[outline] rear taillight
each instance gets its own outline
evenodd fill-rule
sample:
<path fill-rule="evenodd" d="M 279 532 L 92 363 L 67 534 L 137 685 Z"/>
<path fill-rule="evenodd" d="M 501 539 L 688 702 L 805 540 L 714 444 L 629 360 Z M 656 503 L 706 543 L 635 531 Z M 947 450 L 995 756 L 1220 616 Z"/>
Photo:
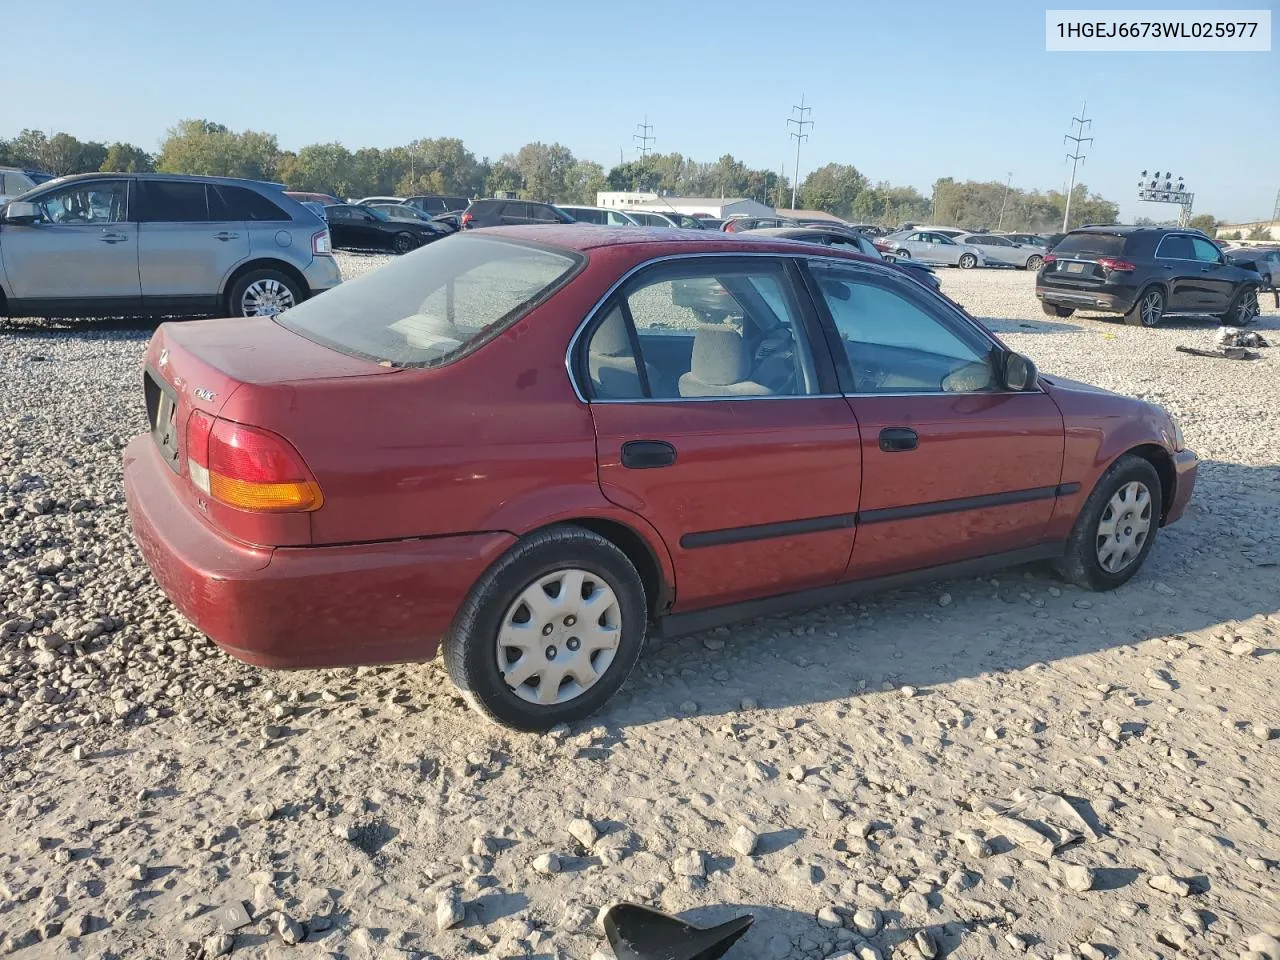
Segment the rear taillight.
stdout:
<path fill-rule="evenodd" d="M 1127 261 L 1106 257 L 1100 257 L 1097 262 L 1104 268 L 1112 271 L 1131 272 L 1136 269 L 1135 264 Z"/>
<path fill-rule="evenodd" d="M 1042 261 L 1046 265 L 1056 263 L 1058 258 L 1053 253 L 1047 253 L 1043 255 Z"/>
<path fill-rule="evenodd" d="M 465 228 L 473 221 L 474 215 L 468 212 L 464 212 L 460 218 L 460 228 Z"/>
<path fill-rule="evenodd" d="M 329 231 L 326 229 L 317 232 L 313 234 L 311 240 L 313 251 L 313 255 L 320 256 L 328 256 L 332 255 L 332 249 Z"/>
<path fill-rule="evenodd" d="M 196 409 L 188 419 L 186 437 L 188 472 L 194 486 L 221 502 L 240 509 L 257 512 L 304 512 L 319 509 L 323 503 L 321 491 L 297 451 L 282 437 L 269 431 L 212 417 Z"/>

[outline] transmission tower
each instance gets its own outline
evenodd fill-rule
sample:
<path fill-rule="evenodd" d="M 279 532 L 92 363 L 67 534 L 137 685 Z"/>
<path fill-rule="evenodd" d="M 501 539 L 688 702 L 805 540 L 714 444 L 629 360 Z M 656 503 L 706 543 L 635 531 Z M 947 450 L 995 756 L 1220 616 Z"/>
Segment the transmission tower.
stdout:
<path fill-rule="evenodd" d="M 644 122 L 636 125 L 639 133 L 633 134 L 633 140 L 639 144 L 638 149 L 642 158 L 647 158 L 652 149 L 650 143 L 656 141 L 656 137 L 650 133 L 654 126 L 648 122 L 646 113 Z"/>
<path fill-rule="evenodd" d="M 1273 221 L 1280 221 L 1280 189 L 1277 192 L 1275 205 L 1272 218 Z"/>
<path fill-rule="evenodd" d="M 1063 233 L 1067 232 L 1070 209 L 1076 174 L 1077 164 L 1083 162 L 1085 155 L 1083 151 L 1083 144 L 1092 144 L 1093 138 L 1083 136 L 1086 126 L 1090 126 L 1092 121 L 1084 116 L 1087 105 L 1087 100 L 1082 106 L 1081 116 L 1071 118 L 1077 128 L 1074 135 L 1069 134 L 1064 137 L 1064 143 L 1073 143 L 1073 153 L 1067 155 L 1067 159 L 1072 160 L 1072 168 L 1070 182 L 1067 194 L 1063 225 Z"/>
<path fill-rule="evenodd" d="M 794 125 L 795 129 L 789 131 L 789 135 L 796 140 L 796 147 L 795 168 L 793 172 L 792 209 L 796 209 L 797 195 L 797 190 L 799 179 L 799 163 L 801 143 L 809 138 L 804 128 L 813 126 L 813 122 L 807 119 L 808 114 L 812 111 L 812 107 L 804 106 L 804 95 L 802 94 L 800 105 L 793 105 L 792 112 L 798 113 L 798 117 L 792 117 L 787 120 L 788 126 Z"/>

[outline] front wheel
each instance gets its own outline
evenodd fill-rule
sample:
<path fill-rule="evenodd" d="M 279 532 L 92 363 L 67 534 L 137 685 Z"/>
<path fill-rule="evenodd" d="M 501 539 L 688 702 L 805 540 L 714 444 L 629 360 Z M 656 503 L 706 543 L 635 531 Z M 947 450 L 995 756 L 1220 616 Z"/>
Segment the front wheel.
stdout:
<path fill-rule="evenodd" d="M 393 242 L 393 247 L 396 253 L 400 254 L 404 254 L 415 248 L 415 242 L 413 236 L 406 232 L 402 232 L 395 235 Z"/>
<path fill-rule="evenodd" d="M 1042 268 L 1044 261 L 1042 256 L 1038 255 L 1033 255 L 1026 260 L 1025 269 L 1029 271 L 1037 272 Z"/>
<path fill-rule="evenodd" d="M 1240 291 L 1232 302 L 1227 311 L 1218 318 L 1221 323 L 1237 327 L 1241 327 L 1249 324 L 1256 320 L 1260 310 L 1257 298 L 1257 290 L 1252 287 L 1246 287 Z"/>
<path fill-rule="evenodd" d="M 1158 474 L 1150 461 L 1132 454 L 1126 454 L 1118 459 L 1102 476 L 1080 513 L 1070 536 L 1059 568 L 1065 579 L 1081 587 L 1096 591 L 1111 590 L 1128 581 L 1141 567 L 1155 539 L 1162 513 L 1161 487 Z"/>
<path fill-rule="evenodd" d="M 1131 309 L 1124 314 L 1124 319 L 1127 324 L 1151 328 L 1156 327 L 1162 319 L 1164 307 L 1164 295 L 1159 289 L 1151 288 L 1142 293 Z"/>
<path fill-rule="evenodd" d="M 901 259 L 910 259 L 911 255 L 909 250 L 904 249 L 900 249 L 896 251 L 895 256 Z"/>
<path fill-rule="evenodd" d="M 297 283 L 279 270 L 264 269 L 249 272 L 237 280 L 228 293 L 227 301 L 228 315 L 238 317 L 253 317 L 274 316 L 287 310 L 299 303 L 305 298 Z"/>
<path fill-rule="evenodd" d="M 644 585 L 632 562 L 615 544 L 590 531 L 570 525 L 544 529 L 522 540 L 494 564 L 474 586 L 443 643 L 444 660 L 450 678 L 476 710 L 494 722 L 519 730 L 540 731 L 592 715 L 620 688 L 638 660 L 648 625 Z"/>
<path fill-rule="evenodd" d="M 961 255 L 958 264 L 961 269 L 971 269 L 977 266 L 977 258 L 972 254 L 966 254 Z"/>

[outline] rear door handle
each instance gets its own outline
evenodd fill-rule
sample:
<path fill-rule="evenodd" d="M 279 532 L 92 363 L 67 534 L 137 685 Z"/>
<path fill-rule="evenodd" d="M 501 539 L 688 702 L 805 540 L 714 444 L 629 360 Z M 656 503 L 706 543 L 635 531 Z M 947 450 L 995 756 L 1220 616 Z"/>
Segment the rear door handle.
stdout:
<path fill-rule="evenodd" d="M 918 434 L 910 428 L 884 428 L 879 435 L 879 447 L 884 452 L 901 452 L 915 450 L 918 446 Z"/>
<path fill-rule="evenodd" d="M 673 465 L 678 457 L 674 445 L 664 441 L 638 440 L 624 443 L 621 452 L 621 462 L 624 467 L 632 469 L 650 469 Z"/>
<path fill-rule="evenodd" d="M 239 238 L 239 233 L 228 232 L 224 231 L 214 234 L 214 238 L 221 241 L 227 241 Z"/>
<path fill-rule="evenodd" d="M 113 244 L 127 241 L 128 237 L 121 234 L 104 234 L 98 238 L 100 242 L 104 242 Z"/>

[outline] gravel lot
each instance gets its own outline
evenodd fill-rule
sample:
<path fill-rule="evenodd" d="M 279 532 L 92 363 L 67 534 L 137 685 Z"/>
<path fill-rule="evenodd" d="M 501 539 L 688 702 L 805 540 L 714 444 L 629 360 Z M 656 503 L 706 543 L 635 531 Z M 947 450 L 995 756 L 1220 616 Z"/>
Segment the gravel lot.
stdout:
<path fill-rule="evenodd" d="M 758 922 L 730 956 L 746 958 L 900 957 L 1280 957 L 1280 779 L 1277 775 L 1280 717 L 1280 345 L 1245 363 L 1176 354 L 1175 344 L 1211 346 L 1215 324 L 1176 320 L 1152 332 L 1094 319 L 1047 320 L 1032 297 L 1033 276 L 1013 271 L 942 271 L 943 289 L 1046 370 L 1154 400 L 1171 408 L 1203 462 L 1195 500 L 1184 521 L 1162 533 L 1143 573 L 1116 594 L 1084 594 L 1036 568 L 905 591 L 691 637 L 650 650 L 617 700 L 590 725 L 536 738 L 479 725 L 449 688 L 440 665 L 284 674 L 251 669 L 222 654 L 179 618 L 152 582 L 131 540 L 120 483 L 120 446 L 146 426 L 138 378 L 147 329 L 94 326 L 55 330 L 28 321 L 0 331 L 0 857 L 0 953 L 25 957 L 396 957 L 590 957 L 601 945 L 597 909 L 625 897 L 710 922 L 750 909 Z M 1280 344 L 1280 315 L 1266 299 L 1259 329 Z M 348 277 L 377 266 L 385 257 L 342 255 Z"/>

